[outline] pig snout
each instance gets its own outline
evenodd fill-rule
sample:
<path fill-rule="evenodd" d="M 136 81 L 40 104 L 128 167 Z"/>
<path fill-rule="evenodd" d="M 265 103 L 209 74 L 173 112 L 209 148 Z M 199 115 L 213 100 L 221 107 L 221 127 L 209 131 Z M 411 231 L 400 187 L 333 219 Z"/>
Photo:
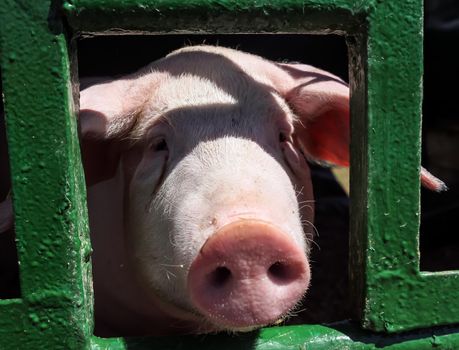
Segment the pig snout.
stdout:
<path fill-rule="evenodd" d="M 272 224 L 260 220 L 246 219 L 234 222 L 224 226 L 208 239 L 191 265 L 188 276 L 188 290 L 193 304 L 203 316 L 221 327 L 242 330 L 273 323 L 286 315 L 298 302 L 306 290 L 309 283 L 310 273 L 308 262 L 303 250 L 285 233 Z"/>

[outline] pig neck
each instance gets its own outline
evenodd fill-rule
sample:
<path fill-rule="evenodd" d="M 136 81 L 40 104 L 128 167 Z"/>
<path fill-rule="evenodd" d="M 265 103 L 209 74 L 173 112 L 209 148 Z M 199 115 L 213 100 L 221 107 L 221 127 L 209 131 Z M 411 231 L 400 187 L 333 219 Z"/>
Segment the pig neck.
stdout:
<path fill-rule="evenodd" d="M 102 336 L 137 335 L 161 335 L 192 332 L 195 328 L 194 322 L 183 320 L 171 315 L 157 299 L 146 294 L 140 287 L 127 257 L 125 239 L 129 239 L 124 230 L 124 217 L 123 202 L 125 181 L 120 166 L 114 178 L 99 183 L 88 188 L 88 205 L 93 252 L 93 268 L 95 303 L 96 335 Z"/>

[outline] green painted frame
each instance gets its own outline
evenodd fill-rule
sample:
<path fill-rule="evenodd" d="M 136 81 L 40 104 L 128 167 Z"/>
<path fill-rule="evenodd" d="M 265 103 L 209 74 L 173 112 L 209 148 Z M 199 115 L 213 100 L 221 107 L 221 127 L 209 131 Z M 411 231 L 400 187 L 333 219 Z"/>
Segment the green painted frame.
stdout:
<path fill-rule="evenodd" d="M 148 346 L 165 348 L 204 347 L 273 349 L 278 348 L 338 349 L 409 348 L 416 349 L 436 347 L 450 349 L 459 347 L 459 329 L 446 327 L 393 337 L 371 334 L 349 324 L 322 326 L 273 327 L 238 337 L 207 336 L 204 344 L 200 337 L 183 337 L 171 339 L 100 339 L 92 335 L 92 299 L 89 232 L 85 202 L 85 189 L 78 145 L 74 100 L 78 102 L 74 70 L 72 42 L 81 34 L 119 34 L 129 32 L 172 33 L 338 33 L 346 36 L 349 45 L 352 119 L 351 236 L 351 259 L 352 285 L 354 289 L 356 317 L 364 328 L 388 333 L 459 322 L 459 275 L 457 271 L 426 273 L 419 271 L 419 173 L 422 84 L 422 0 L 295 0 L 273 1 L 189 0 L 47 0 L 35 1 L 3 0 L 0 6 L 0 64 L 2 72 L 20 266 L 21 299 L 0 300 L 0 348 L 130 349 Z"/>
<path fill-rule="evenodd" d="M 92 329 L 92 298 L 89 230 L 85 202 L 86 193 L 80 158 L 76 124 L 70 79 L 70 65 L 66 38 L 63 33 L 63 26 L 55 6 L 48 1 L 31 1 L 27 2 L 6 0 L 0 3 L 0 65 L 2 70 L 3 88 L 14 202 L 15 223 L 20 270 L 21 299 L 0 300 L 0 349 L 39 349 L 45 347 L 75 349 L 89 346 Z"/>

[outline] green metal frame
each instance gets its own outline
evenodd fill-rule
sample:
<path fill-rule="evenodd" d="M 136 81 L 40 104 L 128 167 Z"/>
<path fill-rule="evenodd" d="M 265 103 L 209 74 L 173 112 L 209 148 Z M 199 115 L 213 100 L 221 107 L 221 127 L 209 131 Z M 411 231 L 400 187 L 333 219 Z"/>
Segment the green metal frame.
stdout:
<path fill-rule="evenodd" d="M 420 349 L 426 348 L 459 349 L 459 329 L 448 326 L 390 336 L 386 333 L 459 323 L 459 272 L 427 273 L 419 271 L 419 179 L 422 79 L 422 0 L 287 0 L 283 1 L 177 0 L 43 0 L 39 1 L 3 0 L 0 4 L 0 54 L 12 178 L 18 252 L 20 265 L 21 299 L 0 300 L 0 348 L 49 349 L 128 349 L 150 347 L 169 349 L 191 348 L 304 349 Z M 350 267 L 357 320 L 366 331 L 351 323 L 323 326 L 311 325 L 269 328 L 235 337 L 222 335 L 148 339 L 101 339 L 93 336 L 90 246 L 83 174 L 79 152 L 74 102 L 78 100 L 71 81 L 76 79 L 72 39 L 84 33 L 118 34 L 128 32 L 171 33 L 336 33 L 345 35 L 349 46 L 352 120 L 351 234 Z"/>

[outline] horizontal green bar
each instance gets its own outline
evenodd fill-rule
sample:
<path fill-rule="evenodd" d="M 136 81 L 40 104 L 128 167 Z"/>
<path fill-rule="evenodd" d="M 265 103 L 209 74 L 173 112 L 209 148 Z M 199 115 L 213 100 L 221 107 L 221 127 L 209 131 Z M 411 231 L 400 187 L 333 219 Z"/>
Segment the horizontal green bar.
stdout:
<path fill-rule="evenodd" d="M 459 308 L 457 292 L 459 288 L 459 275 L 453 272 L 434 274 L 423 274 L 417 278 L 412 278 L 392 272 L 388 272 L 385 277 L 374 281 L 375 284 L 370 286 L 371 293 L 367 300 L 368 311 L 364 320 L 364 326 L 375 330 L 389 332 L 398 332 L 410 329 L 459 323 Z"/>
<path fill-rule="evenodd" d="M 30 303 L 23 299 L 10 299 L 6 300 L 0 300 L 0 350 L 14 349 L 87 349 L 89 341 L 83 336 L 77 327 L 72 327 L 75 323 L 75 319 L 72 308 L 62 309 L 60 305 L 50 303 L 46 305 L 41 304 L 37 305 Z"/>
<path fill-rule="evenodd" d="M 0 349 L 29 349 L 38 348 L 41 344 L 40 333 L 38 323 L 37 314 L 31 310 L 29 310 L 25 302 L 21 299 L 9 299 L 7 300 L 0 300 Z"/>
<path fill-rule="evenodd" d="M 433 330 L 425 330 L 389 336 L 365 331 L 348 322 L 343 322 L 328 326 L 314 325 L 275 327 L 262 329 L 258 331 L 236 335 L 229 335 L 223 334 L 211 335 L 152 338 L 117 338 L 105 339 L 92 337 L 91 349 L 96 350 L 110 349 L 115 350 L 155 349 L 168 350 L 189 349 L 250 350 L 288 349 L 329 350 L 341 350 L 400 349 L 459 349 L 459 327 L 446 327 Z"/>
<path fill-rule="evenodd" d="M 0 340 L 2 337 L 2 333 L 6 331 L 17 331 L 22 328 L 21 324 L 25 314 L 25 308 L 22 299 L 9 299 L 1 300 L 0 298 Z M 11 328 L 7 328 L 12 325 L 14 326 L 14 330 Z"/>
<path fill-rule="evenodd" d="M 372 1 L 326 0 L 249 1 L 207 0 L 180 1 L 176 0 L 70 0 L 63 3 L 63 7 L 70 25 L 75 31 L 88 33 L 103 32 L 122 34 L 127 31 L 156 32 L 173 32 L 214 33 L 305 32 L 338 33 L 352 32 L 360 28 L 362 21 L 371 5 Z"/>

